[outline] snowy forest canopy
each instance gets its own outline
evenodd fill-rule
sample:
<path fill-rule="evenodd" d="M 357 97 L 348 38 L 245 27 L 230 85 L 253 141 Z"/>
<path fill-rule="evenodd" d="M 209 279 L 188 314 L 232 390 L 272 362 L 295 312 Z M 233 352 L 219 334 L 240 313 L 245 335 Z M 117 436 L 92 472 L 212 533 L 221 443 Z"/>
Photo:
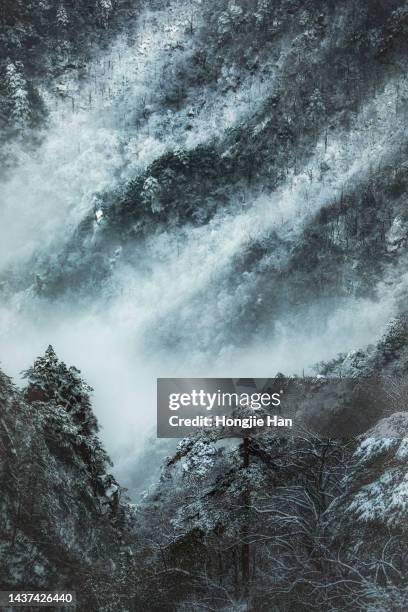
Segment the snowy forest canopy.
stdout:
<path fill-rule="evenodd" d="M 408 354 L 407 289 L 408 97 L 407 62 L 408 4 L 401 0 L 107 0 L 2 0 L 0 8 L 0 329 L 2 370 L 0 383 L 0 587 L 77 590 L 80 609 L 169 611 L 212 610 L 290 611 L 295 610 L 407 610 L 407 384 Z M 152 439 L 157 376 L 273 376 L 277 374 L 387 379 L 389 412 L 356 439 L 270 439 L 266 434 L 229 442 L 205 433 L 173 445 Z M 339 397 L 338 411 L 349 409 L 349 397 Z"/>

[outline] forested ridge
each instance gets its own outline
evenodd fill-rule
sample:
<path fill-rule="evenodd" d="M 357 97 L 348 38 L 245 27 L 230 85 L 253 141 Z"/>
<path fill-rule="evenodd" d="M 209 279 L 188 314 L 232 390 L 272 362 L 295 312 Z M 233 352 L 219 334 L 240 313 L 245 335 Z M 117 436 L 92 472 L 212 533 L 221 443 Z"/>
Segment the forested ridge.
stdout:
<path fill-rule="evenodd" d="M 53 344 L 14 382 L 0 373 L 0 588 L 9 589 L 76 590 L 80 610 L 291 612 L 295 610 L 404 612 L 408 607 L 407 564 L 408 317 L 406 307 L 408 148 L 406 129 L 408 106 L 407 56 L 408 4 L 403 1 L 237 0 L 231 1 L 23 0 L 0 5 L 0 109 L 1 206 L 0 327 L 2 368 L 6 372 L 35 346 Z M 143 414 L 149 407 L 144 393 L 136 407 L 121 369 L 127 361 L 136 387 L 156 371 L 188 376 L 194 370 L 220 376 L 227 372 L 272 376 L 281 371 L 299 378 L 306 367 L 313 383 L 312 401 L 318 406 L 322 379 L 376 380 L 382 391 L 380 412 L 370 411 L 370 395 L 345 396 L 321 418 L 332 422 L 353 411 L 361 426 L 357 437 L 274 438 L 264 434 L 229 440 L 208 431 L 181 441 L 171 456 L 162 459 L 160 447 L 136 438 L 137 454 L 123 480 L 145 483 L 145 492 L 126 490 L 106 451 L 106 426 L 100 430 L 96 414 L 108 424 L 126 419 L 124 403 Z M 77 355 L 95 380 L 95 395 L 77 367 L 66 365 L 65 353 Z M 160 455 L 161 475 L 152 481 Z"/>
<path fill-rule="evenodd" d="M 187 3 L 185 10 L 179 5 L 150 4 L 148 16 L 133 4 L 132 11 L 143 16 L 110 55 L 102 55 L 99 64 L 86 64 L 88 46 L 113 35 L 107 23 L 102 28 L 101 5 L 97 3 L 77 11 L 67 3 L 67 24 L 61 36 L 68 45 L 68 64 L 59 57 L 60 37 L 40 36 L 52 49 L 33 44 L 36 58 L 44 57 L 58 67 L 39 76 L 43 62 L 37 59 L 34 68 L 24 56 L 26 45 L 23 38 L 11 48 L 3 69 L 11 75 L 3 107 L 8 110 L 5 134 L 32 119 L 45 106 L 34 99 L 34 87 L 53 77 L 52 115 L 72 113 L 73 121 L 97 120 L 103 142 L 95 144 L 94 165 L 98 163 L 101 145 L 106 151 L 98 166 L 84 177 L 73 175 L 78 212 L 64 189 L 58 194 L 46 175 L 43 198 L 67 206 L 66 233 L 50 245 L 56 204 L 47 217 L 32 220 L 39 233 L 29 238 L 40 242 L 16 272 L 5 266 L 2 285 L 5 296 L 29 288 L 42 298 L 86 300 L 94 291 L 110 297 L 112 284 L 123 287 L 122 264 L 147 270 L 178 254 L 189 260 L 190 238 L 206 242 L 211 231 L 218 245 L 234 231 L 234 219 L 247 227 L 247 236 L 239 228 L 234 255 L 220 274 L 231 322 L 224 332 L 235 335 L 236 343 L 247 343 L 255 333 L 269 331 L 271 318 L 285 317 L 287 303 L 299 314 L 316 302 L 326 315 L 340 298 L 377 298 L 379 284 L 395 265 L 403 267 L 406 177 L 406 145 L 404 126 L 408 106 L 405 74 L 406 8 L 402 2 L 330 3 L 285 1 L 276 3 L 238 4 Z M 37 11 L 20 12 L 17 33 L 37 27 Z M 148 51 L 162 33 L 158 57 L 149 60 Z M 59 142 L 51 164 L 67 162 Z M 131 8 L 112 2 L 112 14 L 128 14 Z M 94 194 L 87 213 L 79 203 L 90 190 Z M 158 328 L 171 335 L 171 311 Z M 187 334 L 197 324 L 182 310 Z M 79 142 L 67 155 L 80 155 L 87 142 Z M 7 160 L 14 160 L 14 148 L 6 147 Z M 124 71 L 115 81 L 115 63 Z M 48 20 L 41 16 L 53 31 L 51 7 Z M 103 188 L 91 179 L 101 174 Z M 176 340 L 182 350 L 184 338 L 182 332 Z M 210 324 L 223 328 L 225 319 Z M 216 296 L 207 297 L 210 310 Z M 43 237 L 41 225 L 51 229 Z M 39 132 L 22 130 L 36 138 Z M 112 114 L 117 125 L 111 130 Z M 76 69 L 82 61 L 83 74 Z M 185 309 L 195 309 L 195 301 Z"/>
<path fill-rule="evenodd" d="M 58 87 L 56 80 L 69 70 L 79 78 L 85 74 L 87 64 L 97 49 L 109 43 L 114 31 L 119 30 L 124 21 L 134 15 L 138 3 L 125 0 L 98 0 L 86 2 L 58 2 L 46 0 L 35 2 L 19 0 L 15 1 L 3 0 L 0 10 L 0 64 L 1 84 L 0 88 L 1 116 L 1 138 L 7 140 L 23 128 L 39 127 L 46 118 L 46 109 L 39 91 L 45 86 Z"/>
<path fill-rule="evenodd" d="M 225 609 L 276 610 L 405 610 L 407 603 L 406 575 L 407 517 L 406 486 L 407 392 L 407 319 L 404 315 L 390 325 L 387 333 L 376 346 L 317 367 L 329 377 L 340 373 L 353 379 L 379 376 L 384 382 L 386 411 L 376 423 L 373 409 L 381 403 L 377 396 L 370 413 L 372 424 L 361 436 L 331 439 L 316 436 L 276 438 L 268 434 L 248 434 L 244 439 L 224 438 L 220 432 L 203 432 L 180 441 L 175 454 L 164 461 L 161 478 L 137 505 L 130 503 L 126 493 L 109 472 L 109 460 L 98 438 L 98 426 L 91 407 L 91 390 L 76 368 L 64 365 L 51 347 L 23 374 L 28 384 L 19 392 L 6 375 L 1 374 L 1 557 L 1 583 L 3 589 L 72 589 L 78 593 L 80 609 L 167 610 Z M 351 405 L 347 392 L 336 406 L 330 405 L 332 419 L 347 410 L 351 415 L 363 409 L 364 394 L 358 394 Z M 321 378 L 316 377 L 313 394 L 318 397 Z"/>

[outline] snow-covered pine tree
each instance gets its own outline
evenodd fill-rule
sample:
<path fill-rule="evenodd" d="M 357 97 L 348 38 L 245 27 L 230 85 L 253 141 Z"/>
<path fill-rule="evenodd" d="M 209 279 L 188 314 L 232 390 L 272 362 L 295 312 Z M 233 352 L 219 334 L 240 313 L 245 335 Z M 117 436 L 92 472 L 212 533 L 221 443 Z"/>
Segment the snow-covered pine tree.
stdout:
<path fill-rule="evenodd" d="M 116 603 L 115 584 L 111 579 L 113 569 L 118 566 L 120 545 L 130 529 L 132 514 L 130 507 L 120 499 L 120 488 L 111 474 L 92 473 L 80 452 L 78 444 L 86 442 L 97 447 L 101 463 L 98 470 L 106 470 L 105 455 L 97 436 L 81 436 L 72 416 L 53 399 L 27 401 L 9 378 L 0 371 L 0 553 L 2 560 L 0 564 L 0 585 L 11 590 L 18 588 L 23 583 L 37 589 L 69 589 L 74 583 L 81 593 L 80 610 L 99 609 L 100 593 L 106 594 L 106 602 L 111 599 Z M 48 350 L 49 361 L 55 366 L 59 360 Z M 36 381 L 40 385 L 41 377 L 37 372 Z M 104 610 L 118 608 L 104 606 Z"/>
<path fill-rule="evenodd" d="M 64 28 L 68 25 L 69 21 L 68 14 L 66 9 L 63 3 L 61 3 L 58 8 L 56 18 L 57 19 L 57 23 L 60 27 Z"/>
<path fill-rule="evenodd" d="M 28 401 L 48 401 L 53 400 L 73 416 L 74 420 L 80 427 L 82 435 L 90 435 L 98 431 L 98 424 L 92 410 L 90 396 L 93 390 L 80 376 L 80 371 L 73 366 L 67 367 L 65 363 L 59 360 L 51 344 L 43 356 L 37 358 L 32 366 L 22 374 L 29 381 L 25 393 Z"/>
<path fill-rule="evenodd" d="M 8 98 L 10 109 L 9 115 L 14 123 L 14 127 L 21 129 L 25 128 L 29 122 L 31 114 L 26 80 L 23 73 L 23 67 L 21 62 L 8 62 L 5 69 L 7 98 Z"/>
<path fill-rule="evenodd" d="M 74 460 L 76 455 L 86 466 L 92 480 L 92 484 L 95 494 L 106 497 L 106 502 L 110 507 L 113 515 L 117 513 L 121 491 L 115 479 L 111 474 L 107 474 L 107 470 L 110 460 L 99 439 L 97 433 L 99 429 L 97 421 L 92 409 L 90 394 L 94 390 L 81 378 L 79 369 L 72 366 L 68 367 L 63 361 L 59 360 L 51 344 L 43 356 L 38 357 L 31 368 L 23 372 L 23 376 L 28 380 L 28 384 L 24 391 L 24 397 L 28 403 L 43 406 L 48 410 L 47 426 L 50 432 L 49 440 L 55 449 L 65 449 Z"/>
<path fill-rule="evenodd" d="M 113 8 L 114 0 L 97 0 L 97 4 L 100 15 L 100 20 L 101 24 L 105 27 L 107 27 Z"/>

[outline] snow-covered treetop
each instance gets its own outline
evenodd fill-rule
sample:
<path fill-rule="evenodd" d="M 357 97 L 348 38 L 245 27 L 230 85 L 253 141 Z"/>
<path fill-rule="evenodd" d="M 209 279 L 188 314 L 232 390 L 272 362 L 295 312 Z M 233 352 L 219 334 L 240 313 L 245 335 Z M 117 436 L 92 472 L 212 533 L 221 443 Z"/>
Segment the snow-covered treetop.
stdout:
<path fill-rule="evenodd" d="M 81 425 L 84 434 L 88 435 L 98 430 L 97 422 L 91 407 L 90 395 L 93 390 L 80 376 L 80 371 L 73 366 L 69 367 L 63 362 L 59 360 L 51 344 L 43 356 L 37 358 L 32 367 L 22 373 L 29 383 L 25 391 L 27 401 L 40 401 L 44 402 L 53 401 L 60 405 L 75 417 L 76 421 Z"/>

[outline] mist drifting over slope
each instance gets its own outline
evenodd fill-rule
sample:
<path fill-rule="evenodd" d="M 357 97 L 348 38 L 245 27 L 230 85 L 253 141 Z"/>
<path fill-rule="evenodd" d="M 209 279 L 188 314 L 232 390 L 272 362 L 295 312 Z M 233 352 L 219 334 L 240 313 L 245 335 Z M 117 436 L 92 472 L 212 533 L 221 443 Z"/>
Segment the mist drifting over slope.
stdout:
<path fill-rule="evenodd" d="M 349 290 L 320 295 L 309 282 L 313 297 L 285 301 L 295 284 L 289 265 L 299 244 L 307 242 L 308 233 L 320 211 L 364 187 L 380 165 L 393 165 L 406 141 L 395 100 L 408 94 L 406 80 L 399 67 L 376 83 L 362 81 L 360 99 L 339 123 L 335 110 L 324 109 L 318 79 L 310 86 L 311 128 L 303 140 L 290 135 L 291 154 L 281 159 L 278 144 L 271 147 L 276 158 L 270 187 L 265 188 L 263 178 L 244 179 L 239 172 L 214 178 L 208 190 L 208 211 L 197 210 L 193 220 L 179 211 L 174 219 L 169 217 L 161 195 L 167 182 L 178 182 L 177 171 L 165 167 L 166 156 L 173 156 L 181 167 L 187 167 L 192 153 L 209 150 L 235 167 L 240 148 L 250 150 L 241 133 L 252 134 L 253 156 L 263 168 L 264 143 L 274 122 L 296 131 L 301 111 L 275 101 L 288 86 L 291 62 L 307 50 L 317 76 L 329 57 L 351 44 L 344 24 L 351 16 L 349 5 L 328 9 L 323 26 L 312 17 L 276 23 L 273 41 L 263 49 L 249 49 L 244 60 L 239 41 L 233 36 L 216 49 L 206 37 L 215 22 L 220 38 L 241 19 L 245 8 L 225 3 L 214 12 L 210 2 L 173 2 L 161 9 L 144 8 L 136 20 L 88 65 L 82 80 L 71 69 L 41 92 L 49 115 L 38 146 L 27 149 L 22 135 L 6 145 L 16 160 L 15 168 L 6 172 L 1 182 L 0 245 L 3 296 L 0 312 L 2 367 L 15 376 L 51 343 L 64 361 L 77 365 L 95 390 L 95 410 L 103 428 L 102 435 L 122 482 L 131 482 L 131 472 L 137 464 L 128 458 L 141 449 L 155 421 L 155 379 L 159 376 L 243 376 L 268 377 L 281 370 L 288 374 L 309 371 L 314 363 L 374 342 L 396 311 L 405 285 L 402 258 L 393 267 L 394 278 L 386 266 L 371 279 L 371 291 L 359 291 L 356 282 Z M 131 224 L 122 222 L 120 203 L 138 179 L 142 187 L 140 199 L 147 221 L 135 214 Z M 211 70 L 210 78 L 195 78 L 199 70 Z M 206 60 L 201 59 L 204 44 L 208 45 Z M 132 225 L 134 237 L 127 237 Z"/>

